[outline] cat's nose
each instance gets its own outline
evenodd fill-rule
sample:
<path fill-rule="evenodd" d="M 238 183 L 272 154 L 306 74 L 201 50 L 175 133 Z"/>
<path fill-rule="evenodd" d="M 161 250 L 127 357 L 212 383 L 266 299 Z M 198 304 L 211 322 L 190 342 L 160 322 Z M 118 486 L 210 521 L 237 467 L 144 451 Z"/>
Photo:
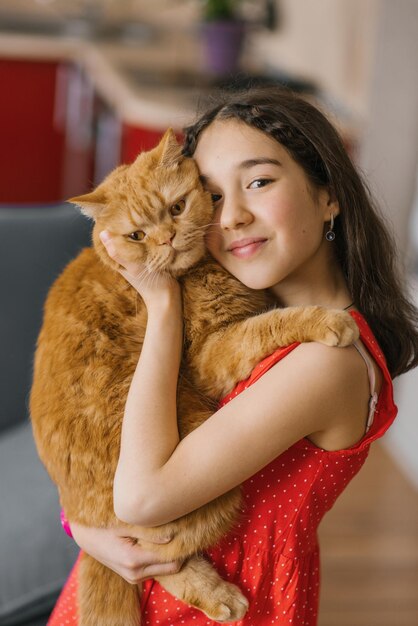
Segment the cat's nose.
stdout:
<path fill-rule="evenodd" d="M 167 237 L 159 244 L 162 245 L 172 245 L 172 242 L 175 236 L 175 232 L 174 234 L 167 235 Z"/>

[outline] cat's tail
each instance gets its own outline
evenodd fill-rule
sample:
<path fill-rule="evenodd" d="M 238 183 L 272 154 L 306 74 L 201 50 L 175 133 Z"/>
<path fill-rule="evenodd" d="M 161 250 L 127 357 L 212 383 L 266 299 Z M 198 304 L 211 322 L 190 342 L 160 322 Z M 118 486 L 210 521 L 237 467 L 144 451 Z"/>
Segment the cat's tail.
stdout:
<path fill-rule="evenodd" d="M 140 597 L 138 586 L 130 584 L 117 574 L 97 561 L 87 554 L 82 553 L 79 574 L 78 594 L 79 616 L 78 626 L 139 626 L 141 622 L 140 611 Z"/>

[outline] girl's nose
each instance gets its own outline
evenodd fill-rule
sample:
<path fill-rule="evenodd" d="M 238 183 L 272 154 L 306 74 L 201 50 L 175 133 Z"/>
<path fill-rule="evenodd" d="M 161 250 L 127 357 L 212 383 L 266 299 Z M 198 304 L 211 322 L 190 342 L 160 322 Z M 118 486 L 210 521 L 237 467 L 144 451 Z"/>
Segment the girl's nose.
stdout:
<path fill-rule="evenodd" d="M 253 221 L 253 216 L 251 212 L 244 202 L 242 198 L 237 196 L 237 197 L 228 199 L 224 198 L 222 205 L 220 217 L 220 225 L 223 230 L 233 230 L 243 226 L 247 225 Z"/>

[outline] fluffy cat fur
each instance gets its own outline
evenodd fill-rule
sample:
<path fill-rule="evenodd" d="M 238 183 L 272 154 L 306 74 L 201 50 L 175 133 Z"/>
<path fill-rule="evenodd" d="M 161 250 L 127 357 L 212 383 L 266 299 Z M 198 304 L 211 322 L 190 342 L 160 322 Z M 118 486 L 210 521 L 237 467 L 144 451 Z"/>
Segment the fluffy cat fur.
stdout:
<path fill-rule="evenodd" d="M 234 621 L 243 617 L 249 604 L 238 588 L 220 579 L 216 571 L 199 553 L 217 542 L 232 526 L 241 508 L 239 487 L 187 515 L 159 528 L 138 529 L 118 521 L 113 511 L 112 488 L 119 452 L 121 427 L 127 393 L 139 357 L 147 320 L 147 310 L 138 294 L 117 271 L 118 267 L 108 256 L 97 234 L 109 229 L 125 258 L 136 259 L 155 270 L 170 272 L 180 280 L 183 294 L 185 346 L 178 388 L 179 431 L 183 438 L 216 410 L 217 402 L 240 380 L 245 379 L 259 361 L 280 346 L 297 341 L 319 341 L 332 345 L 347 345 L 358 337 L 357 328 L 349 314 L 313 306 L 281 309 L 274 308 L 265 292 L 249 290 L 221 267 L 205 252 L 204 235 L 214 213 L 209 194 L 202 189 L 194 160 L 183 157 L 171 129 L 154 150 L 140 154 L 133 164 L 118 167 L 93 192 L 71 200 L 95 221 L 92 248 L 85 249 L 65 269 L 50 290 L 45 304 L 44 319 L 36 350 L 30 405 L 34 436 L 40 456 L 59 491 L 61 503 L 70 521 L 96 527 L 123 526 L 128 537 L 148 537 L 150 541 L 169 535 L 174 538 L 167 544 L 158 545 L 140 540 L 142 545 L 167 561 L 187 559 L 180 572 L 157 579 L 170 593 L 198 608 L 214 621 Z M 80 626 L 136 626 L 140 623 L 139 590 L 88 555 L 83 553 L 79 582 Z M 174 237 L 173 245 L 159 245 Z"/>

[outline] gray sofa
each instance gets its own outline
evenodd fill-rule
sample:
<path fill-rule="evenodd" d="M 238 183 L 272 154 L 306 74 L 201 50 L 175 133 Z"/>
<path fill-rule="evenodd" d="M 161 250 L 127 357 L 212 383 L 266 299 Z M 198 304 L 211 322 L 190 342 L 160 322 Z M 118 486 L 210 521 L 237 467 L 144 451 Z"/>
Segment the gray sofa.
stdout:
<path fill-rule="evenodd" d="M 71 205 L 63 204 L 58 206 L 10 207 L 0 206 L 0 626 L 44 626 L 78 553 L 77 545 L 66 536 L 60 525 L 59 516 L 60 508 L 56 490 L 37 456 L 28 415 L 28 397 L 30 388 L 34 347 L 41 323 L 43 303 L 50 285 L 70 259 L 83 247 L 90 245 L 91 224 Z"/>

